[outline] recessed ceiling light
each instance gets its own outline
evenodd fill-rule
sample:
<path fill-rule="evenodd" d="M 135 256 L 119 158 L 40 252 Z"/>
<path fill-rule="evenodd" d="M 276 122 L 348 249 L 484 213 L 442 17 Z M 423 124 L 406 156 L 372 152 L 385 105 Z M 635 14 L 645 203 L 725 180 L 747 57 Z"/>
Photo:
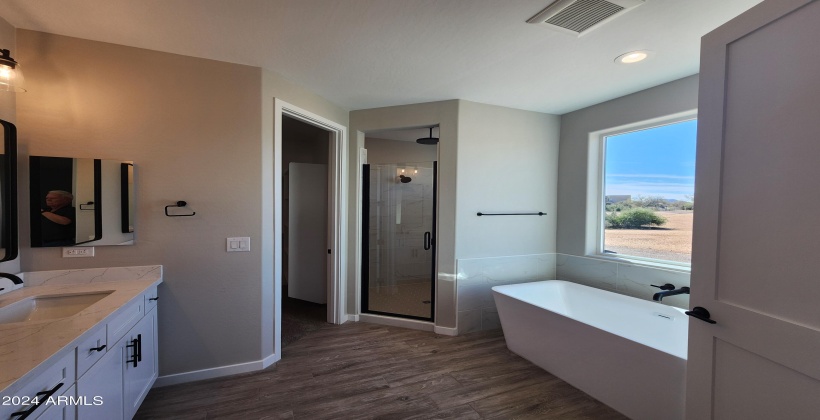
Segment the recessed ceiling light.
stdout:
<path fill-rule="evenodd" d="M 617 57 L 614 61 L 621 64 L 630 64 L 639 62 L 645 60 L 652 52 L 645 50 L 639 50 L 637 51 L 632 51 L 621 55 Z"/>

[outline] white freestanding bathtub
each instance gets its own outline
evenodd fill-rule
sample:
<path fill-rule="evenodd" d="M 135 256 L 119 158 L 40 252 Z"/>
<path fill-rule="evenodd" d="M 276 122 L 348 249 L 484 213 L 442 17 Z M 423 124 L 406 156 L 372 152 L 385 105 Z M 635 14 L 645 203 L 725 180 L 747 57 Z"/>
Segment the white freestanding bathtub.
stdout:
<path fill-rule="evenodd" d="M 688 331 L 688 318 L 681 309 L 560 280 L 535 282 L 492 287 L 507 346 L 512 351 L 629 417 L 636 420 L 649 419 L 683 419 Z"/>

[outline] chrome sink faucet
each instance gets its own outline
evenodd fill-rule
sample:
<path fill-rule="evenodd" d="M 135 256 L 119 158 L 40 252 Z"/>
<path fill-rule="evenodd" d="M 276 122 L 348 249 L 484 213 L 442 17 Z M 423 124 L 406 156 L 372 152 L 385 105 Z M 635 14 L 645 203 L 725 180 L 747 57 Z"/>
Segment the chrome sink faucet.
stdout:
<path fill-rule="evenodd" d="M 682 287 L 678 289 L 673 285 L 668 283 L 661 286 L 652 285 L 650 286 L 659 288 L 663 291 L 653 294 L 653 300 L 660 302 L 664 297 L 683 294 L 690 294 L 690 287 Z"/>

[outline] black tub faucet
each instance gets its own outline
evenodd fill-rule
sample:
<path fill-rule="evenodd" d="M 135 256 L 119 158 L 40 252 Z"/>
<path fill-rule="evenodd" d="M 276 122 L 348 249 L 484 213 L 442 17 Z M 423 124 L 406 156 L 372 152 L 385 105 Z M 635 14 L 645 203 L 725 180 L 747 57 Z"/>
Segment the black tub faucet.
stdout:
<path fill-rule="evenodd" d="M 682 294 L 690 294 L 690 287 L 682 287 L 678 289 L 672 284 L 667 283 L 661 286 L 652 285 L 650 286 L 661 288 L 662 292 L 655 293 L 652 300 L 660 302 L 664 297 Z"/>

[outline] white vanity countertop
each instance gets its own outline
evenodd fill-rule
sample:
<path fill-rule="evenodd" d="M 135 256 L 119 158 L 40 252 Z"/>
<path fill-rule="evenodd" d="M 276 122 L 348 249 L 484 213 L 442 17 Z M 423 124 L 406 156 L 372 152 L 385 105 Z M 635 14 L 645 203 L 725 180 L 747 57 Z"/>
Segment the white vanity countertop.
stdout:
<path fill-rule="evenodd" d="M 114 292 L 74 315 L 61 319 L 0 324 L 0 390 L 3 394 L 19 379 L 36 374 L 38 366 L 47 367 L 61 350 L 75 346 L 96 326 L 117 314 L 123 306 L 162 281 L 162 266 L 146 266 L 142 267 L 122 267 L 102 269 L 72 270 L 24 273 L 25 287 L 0 296 L 0 308 L 31 296 L 69 294 L 109 291 Z"/>

